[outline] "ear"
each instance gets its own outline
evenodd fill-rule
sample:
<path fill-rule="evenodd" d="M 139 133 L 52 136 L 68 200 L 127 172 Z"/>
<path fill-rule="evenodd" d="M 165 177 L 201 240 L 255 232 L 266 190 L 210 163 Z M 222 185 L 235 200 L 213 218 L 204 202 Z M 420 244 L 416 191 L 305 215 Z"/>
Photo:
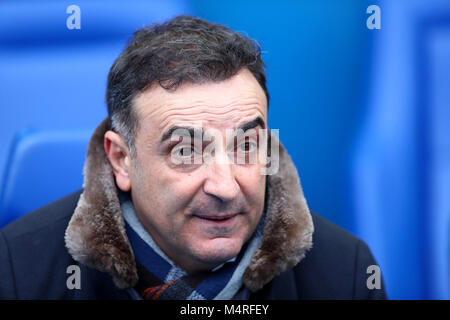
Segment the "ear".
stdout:
<path fill-rule="evenodd" d="M 129 152 L 128 147 L 120 135 L 112 131 L 107 131 L 104 136 L 104 148 L 108 159 L 111 165 L 113 172 L 115 176 L 117 186 L 123 191 L 127 192 L 131 190 L 131 179 L 130 181 L 131 173 L 131 158 Z"/>

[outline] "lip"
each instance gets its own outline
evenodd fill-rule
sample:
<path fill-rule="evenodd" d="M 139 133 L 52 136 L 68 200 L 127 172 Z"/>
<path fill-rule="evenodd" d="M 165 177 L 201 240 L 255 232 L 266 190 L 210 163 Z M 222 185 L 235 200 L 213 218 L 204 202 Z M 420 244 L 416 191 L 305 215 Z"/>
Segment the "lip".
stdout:
<path fill-rule="evenodd" d="M 204 222 L 212 224 L 219 225 L 223 226 L 231 223 L 234 221 L 236 216 L 238 216 L 238 213 L 233 213 L 231 214 L 210 215 L 195 215 L 193 216 L 197 218 Z"/>

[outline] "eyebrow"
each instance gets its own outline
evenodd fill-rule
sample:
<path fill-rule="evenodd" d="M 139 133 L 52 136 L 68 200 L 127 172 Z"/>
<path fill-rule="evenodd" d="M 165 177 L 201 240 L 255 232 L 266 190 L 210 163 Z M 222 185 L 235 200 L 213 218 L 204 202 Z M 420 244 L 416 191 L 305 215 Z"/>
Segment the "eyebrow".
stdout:
<path fill-rule="evenodd" d="M 161 143 L 162 143 L 170 138 L 175 131 L 179 130 L 183 130 L 182 133 L 186 132 L 187 131 L 189 136 L 190 136 L 192 140 L 195 136 L 195 131 L 200 132 L 202 137 L 204 133 L 202 128 L 189 127 L 177 126 L 172 126 L 169 130 L 164 133 L 161 139 Z"/>
<path fill-rule="evenodd" d="M 245 132 L 250 129 L 257 128 L 255 127 L 261 126 L 264 130 L 265 128 L 265 124 L 264 120 L 260 117 L 259 116 L 253 120 L 246 123 L 245 123 L 238 128 L 239 129 L 243 130 Z"/>
<path fill-rule="evenodd" d="M 176 130 L 182 129 L 183 131 L 187 131 L 189 136 L 190 136 L 192 140 L 195 136 L 196 131 L 201 133 L 202 138 L 204 134 L 203 128 L 190 127 L 178 126 L 173 126 L 163 134 L 161 139 L 161 143 L 169 139 Z M 260 126 L 264 129 L 266 127 L 265 124 L 264 120 L 259 116 L 255 118 L 255 119 L 250 121 L 243 124 L 238 128 L 236 129 L 240 129 L 246 132 L 246 131 L 257 127 Z"/>

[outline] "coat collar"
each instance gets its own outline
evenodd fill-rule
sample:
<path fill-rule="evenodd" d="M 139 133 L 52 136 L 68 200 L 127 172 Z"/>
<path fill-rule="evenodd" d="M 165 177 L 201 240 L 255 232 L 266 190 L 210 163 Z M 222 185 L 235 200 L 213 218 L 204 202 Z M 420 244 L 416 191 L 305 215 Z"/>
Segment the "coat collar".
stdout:
<path fill-rule="evenodd" d="M 120 206 L 113 173 L 103 147 L 104 134 L 109 128 L 106 118 L 96 129 L 89 143 L 86 160 L 83 171 L 84 176 L 83 191 L 65 233 L 66 248 L 75 260 L 88 266 L 110 274 L 119 288 L 133 287 L 138 279 L 134 255 L 125 231 L 125 225 Z M 305 255 L 306 251 L 312 247 L 312 236 L 314 229 L 311 216 L 302 190 L 296 168 L 283 146 L 272 136 L 272 143 L 279 143 L 279 169 L 277 174 L 267 176 L 266 203 L 266 219 L 261 242 L 243 276 L 243 283 L 252 291 L 257 291 L 279 274 L 298 263 Z"/>

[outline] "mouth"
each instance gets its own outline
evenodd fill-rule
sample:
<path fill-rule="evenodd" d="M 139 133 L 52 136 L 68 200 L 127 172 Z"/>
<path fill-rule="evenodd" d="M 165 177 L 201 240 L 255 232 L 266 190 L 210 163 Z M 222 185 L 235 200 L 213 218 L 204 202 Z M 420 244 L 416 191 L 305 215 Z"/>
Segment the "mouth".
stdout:
<path fill-rule="evenodd" d="M 223 214 L 217 215 L 213 214 L 209 215 L 194 215 L 194 217 L 198 218 L 204 222 L 212 224 L 224 226 L 231 223 L 231 222 L 235 220 L 236 216 L 238 216 L 238 213 L 233 213 L 231 214 Z"/>

